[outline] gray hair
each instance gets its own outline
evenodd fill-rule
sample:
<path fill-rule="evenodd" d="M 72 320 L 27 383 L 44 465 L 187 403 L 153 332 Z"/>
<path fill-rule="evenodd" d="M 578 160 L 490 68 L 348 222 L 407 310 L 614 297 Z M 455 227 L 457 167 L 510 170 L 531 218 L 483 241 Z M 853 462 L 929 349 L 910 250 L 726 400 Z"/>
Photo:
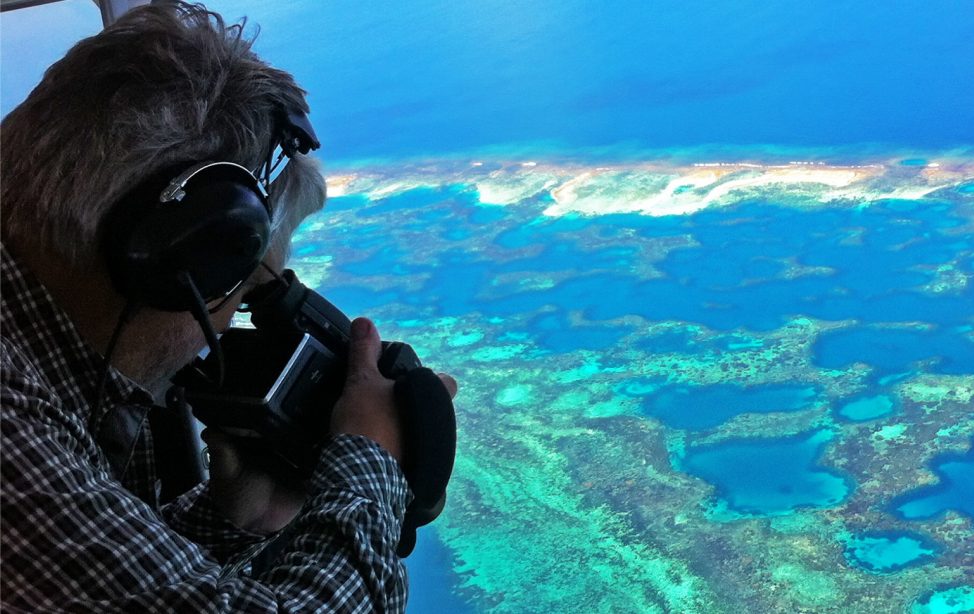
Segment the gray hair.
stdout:
<path fill-rule="evenodd" d="M 199 5 L 174 2 L 137 8 L 98 35 L 81 41 L 47 71 L 39 85 L 2 122 L 0 202 L 4 237 L 18 237 L 59 254 L 75 266 L 91 265 L 99 256 L 99 228 L 113 204 L 141 181 L 173 165 L 209 160 L 229 160 L 254 170 L 267 155 L 272 135 L 274 114 L 283 107 L 309 111 L 303 94 L 291 75 L 260 60 L 251 50 L 252 41 L 243 37 L 243 24 L 226 25 L 221 17 Z M 271 188 L 271 201 L 274 223 L 273 245 L 286 249 L 290 235 L 304 217 L 321 207 L 325 197 L 324 180 L 316 160 L 297 155 Z"/>

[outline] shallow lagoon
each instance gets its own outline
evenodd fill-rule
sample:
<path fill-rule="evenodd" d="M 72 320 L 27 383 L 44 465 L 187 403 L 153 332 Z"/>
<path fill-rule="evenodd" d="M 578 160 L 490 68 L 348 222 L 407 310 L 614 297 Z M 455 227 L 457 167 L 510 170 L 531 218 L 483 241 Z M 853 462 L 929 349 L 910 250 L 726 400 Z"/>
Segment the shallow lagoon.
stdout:
<path fill-rule="evenodd" d="M 848 479 L 818 464 L 822 448 L 834 435 L 825 431 L 783 439 L 757 440 L 729 440 L 716 445 L 691 449 L 681 463 L 685 469 L 715 485 L 717 494 L 731 509 L 743 514 L 768 515 L 785 514 L 803 507 L 834 507 L 852 492 L 853 486 Z"/>
<path fill-rule="evenodd" d="M 881 532 L 852 536 L 846 544 L 846 557 L 855 565 L 872 572 L 883 573 L 893 572 L 928 561 L 937 553 L 938 548 L 926 538 L 915 534 L 890 532 Z"/>
<path fill-rule="evenodd" d="M 963 614 L 974 611 L 974 583 L 953 587 L 946 587 L 932 592 L 913 604 L 910 610 L 911 614 Z"/>
<path fill-rule="evenodd" d="M 878 395 L 862 397 L 852 400 L 844 404 L 839 408 L 838 413 L 842 418 L 853 421 L 867 421 L 889 415 L 895 409 L 896 405 L 895 400 L 889 396 L 885 395 Z"/>

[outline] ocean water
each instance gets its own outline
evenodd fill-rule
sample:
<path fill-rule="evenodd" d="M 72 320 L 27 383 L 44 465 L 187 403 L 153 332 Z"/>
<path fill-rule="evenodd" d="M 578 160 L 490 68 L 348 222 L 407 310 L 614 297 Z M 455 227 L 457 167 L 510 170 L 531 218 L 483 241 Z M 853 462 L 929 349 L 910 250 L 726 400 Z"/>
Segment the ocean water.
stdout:
<path fill-rule="evenodd" d="M 679 2 L 615 2 L 605 7 L 582 0 L 460 3 L 432 0 L 404 3 L 382 0 L 363 5 L 348 1 L 269 3 L 253 0 L 215 0 L 207 4 L 231 20 L 248 16 L 253 30 L 261 28 L 255 49 L 274 63 L 293 72 L 309 93 L 313 121 L 324 144 L 323 157 L 331 163 L 490 151 L 503 155 L 527 151 L 557 156 L 578 150 L 637 158 L 653 148 L 669 156 L 745 148 L 753 155 L 786 159 L 795 150 L 826 148 L 813 153 L 837 161 L 856 161 L 864 151 L 885 155 L 889 150 L 925 153 L 904 157 L 907 166 L 925 163 L 927 151 L 969 146 L 974 140 L 974 95 L 969 58 L 974 54 L 970 7 L 961 1 L 898 2 L 881 10 L 853 4 L 827 5 L 788 0 L 771 4 L 752 0 L 709 2 L 705 10 Z M 2 112 L 7 113 L 37 81 L 44 69 L 78 38 L 98 31 L 99 15 L 83 0 L 66 0 L 53 6 L 5 13 Z M 43 27 L 44 41 L 32 35 Z"/>
<path fill-rule="evenodd" d="M 327 146 L 326 159 L 396 158 L 496 147 L 502 155 L 516 145 L 547 153 L 579 148 L 665 149 L 706 145 L 843 146 L 861 144 L 927 149 L 970 145 L 974 136 L 974 86 L 971 79 L 971 7 L 958 2 L 899 2 L 882 10 L 858 5 L 819 5 L 789 0 L 770 4 L 754 0 L 710 2 L 705 9 L 678 2 L 615 2 L 606 7 L 582 0 L 460 3 L 429 0 L 406 3 L 379 1 L 364 7 L 352 2 L 295 2 L 273 7 L 261 2 L 211 2 L 229 16 L 248 15 L 263 28 L 258 50 L 295 72 L 310 93 L 314 120 Z"/>
<path fill-rule="evenodd" d="M 305 222 L 294 237 L 291 267 L 349 315 L 370 315 L 386 338 L 408 340 L 427 364 L 458 377 L 458 456 L 446 508 L 409 557 L 410 614 L 433 612 L 974 612 L 974 170 L 974 9 L 962 2 L 826 3 L 719 0 L 702 6 L 676 2 L 490 1 L 336 2 L 213 0 L 211 8 L 261 27 L 255 50 L 295 75 L 308 92 L 331 192 L 327 208 Z M 72 0 L 3 15 L 0 107 L 9 112 L 71 41 L 98 29 L 89 1 Z M 50 33 L 46 43 L 29 34 L 40 26 Z"/>

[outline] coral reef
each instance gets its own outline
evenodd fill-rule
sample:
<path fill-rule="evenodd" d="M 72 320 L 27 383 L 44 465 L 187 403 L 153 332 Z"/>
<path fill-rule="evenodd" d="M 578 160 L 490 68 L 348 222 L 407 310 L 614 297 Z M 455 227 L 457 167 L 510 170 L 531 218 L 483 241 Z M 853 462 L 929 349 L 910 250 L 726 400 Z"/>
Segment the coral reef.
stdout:
<path fill-rule="evenodd" d="M 359 168 L 331 177 L 329 207 L 298 230 L 291 266 L 346 312 L 373 316 L 385 338 L 408 340 L 431 367 L 451 372 L 458 380 L 459 454 L 446 510 L 433 526 L 446 576 L 471 612 L 961 612 L 974 606 L 974 521 L 971 516 L 974 427 L 974 199 L 971 161 L 931 157 L 920 162 L 871 160 L 860 165 L 705 163 L 583 164 L 570 161 L 425 161 L 393 167 Z M 413 591 L 423 591 L 426 569 L 412 567 Z"/>

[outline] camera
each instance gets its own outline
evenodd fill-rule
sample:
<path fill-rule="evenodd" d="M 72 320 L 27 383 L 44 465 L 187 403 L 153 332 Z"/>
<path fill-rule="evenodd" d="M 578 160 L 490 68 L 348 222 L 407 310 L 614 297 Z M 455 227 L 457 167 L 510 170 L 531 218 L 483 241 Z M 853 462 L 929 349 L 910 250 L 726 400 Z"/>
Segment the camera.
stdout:
<path fill-rule="evenodd" d="M 342 392 L 346 376 L 351 323 L 347 316 L 323 297 L 302 284 L 292 270 L 285 270 L 280 276 L 246 294 L 241 311 L 249 312 L 253 328 L 233 326 L 221 336 L 219 346 L 181 371 L 173 382 L 184 389 L 184 397 L 196 417 L 208 427 L 226 429 L 266 448 L 287 463 L 301 477 L 309 477 L 318 462 L 319 450 L 329 431 L 331 411 Z M 451 397 L 437 375 L 423 365 L 411 346 L 401 342 L 384 342 L 377 368 L 384 376 L 395 381 L 394 391 L 402 428 L 403 450 L 402 469 L 414 497 L 407 510 L 399 547 L 400 556 L 407 556 L 415 542 L 415 529 L 434 520 L 442 510 L 455 456 L 456 436 L 455 415 Z"/>

